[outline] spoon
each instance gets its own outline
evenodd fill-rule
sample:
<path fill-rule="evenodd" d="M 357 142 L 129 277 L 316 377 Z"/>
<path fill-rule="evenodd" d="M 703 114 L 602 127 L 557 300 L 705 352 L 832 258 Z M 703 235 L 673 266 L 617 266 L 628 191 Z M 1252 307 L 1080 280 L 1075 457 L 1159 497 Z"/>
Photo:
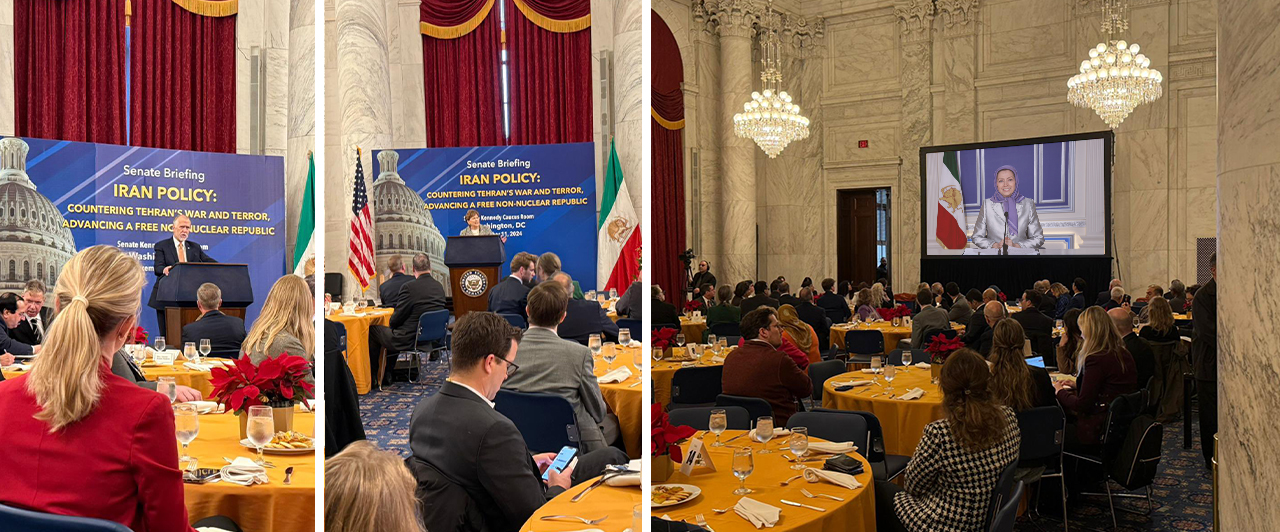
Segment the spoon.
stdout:
<path fill-rule="evenodd" d="M 284 485 L 291 485 L 291 477 L 294 470 L 294 466 L 288 466 L 285 471 L 285 476 L 283 482 Z"/>

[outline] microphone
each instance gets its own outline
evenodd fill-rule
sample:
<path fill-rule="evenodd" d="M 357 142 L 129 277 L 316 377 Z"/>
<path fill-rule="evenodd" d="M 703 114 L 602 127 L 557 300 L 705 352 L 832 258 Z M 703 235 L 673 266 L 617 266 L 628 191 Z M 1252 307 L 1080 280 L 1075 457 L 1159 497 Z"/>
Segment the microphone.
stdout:
<path fill-rule="evenodd" d="M 1005 236 L 1002 240 L 1002 255 L 1008 255 L 1007 231 L 1008 233 L 1007 225 L 1009 213 L 1006 209 L 1004 212 L 1004 232 Z"/>

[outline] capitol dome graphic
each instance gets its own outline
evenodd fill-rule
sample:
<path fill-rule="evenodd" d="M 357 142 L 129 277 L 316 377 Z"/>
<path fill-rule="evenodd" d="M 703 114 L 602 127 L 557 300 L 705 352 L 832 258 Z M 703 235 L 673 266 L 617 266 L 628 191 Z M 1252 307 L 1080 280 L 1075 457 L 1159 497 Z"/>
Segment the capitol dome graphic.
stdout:
<path fill-rule="evenodd" d="M 446 295 L 451 292 L 447 269 L 442 262 L 446 239 L 435 225 L 431 213 L 425 208 L 422 198 L 405 184 L 398 174 L 398 153 L 392 150 L 382 150 L 378 155 L 380 174 L 372 186 L 370 199 L 374 207 L 375 247 L 375 259 L 378 272 L 386 272 L 388 259 L 396 254 L 403 256 L 406 272 L 412 275 L 412 257 L 418 253 L 424 253 L 430 257 L 432 274 L 446 289 Z"/>
<path fill-rule="evenodd" d="M 64 226 L 64 218 L 56 206 L 38 191 L 26 172 L 27 157 L 30 147 L 22 139 L 11 137 L 0 139 L 0 291 L 21 291 L 28 280 L 39 279 L 52 288 L 64 265 L 77 250 L 70 229 Z"/>

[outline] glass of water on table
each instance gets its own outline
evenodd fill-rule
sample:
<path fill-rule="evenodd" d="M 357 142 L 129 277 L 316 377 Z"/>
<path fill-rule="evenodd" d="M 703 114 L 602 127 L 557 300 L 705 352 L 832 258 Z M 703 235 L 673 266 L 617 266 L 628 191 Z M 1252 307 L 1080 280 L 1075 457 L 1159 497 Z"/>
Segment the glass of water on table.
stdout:
<path fill-rule="evenodd" d="M 274 416 L 270 406 L 257 405 L 249 407 L 246 431 L 247 439 L 256 448 L 258 455 L 255 464 L 266 467 L 269 463 L 263 458 L 263 447 L 271 442 L 275 434 Z"/>
<path fill-rule="evenodd" d="M 754 440 L 762 444 L 762 450 L 758 453 L 763 454 L 772 453 L 766 448 L 773 436 L 774 432 L 773 418 L 769 415 L 758 418 L 755 430 Z"/>
<path fill-rule="evenodd" d="M 187 469 L 192 470 L 197 469 L 197 459 L 189 454 L 188 447 L 196 438 L 199 432 L 199 426 L 198 413 L 194 405 L 186 403 L 176 405 L 174 410 L 175 420 L 175 432 L 178 440 L 182 445 L 182 453 L 178 462 L 188 464 Z"/>
<path fill-rule="evenodd" d="M 711 445 L 714 447 L 721 447 L 725 445 L 721 442 L 721 435 L 727 428 L 727 415 L 725 409 L 714 409 L 710 411 L 709 428 L 710 431 L 717 436 L 716 441 Z"/>

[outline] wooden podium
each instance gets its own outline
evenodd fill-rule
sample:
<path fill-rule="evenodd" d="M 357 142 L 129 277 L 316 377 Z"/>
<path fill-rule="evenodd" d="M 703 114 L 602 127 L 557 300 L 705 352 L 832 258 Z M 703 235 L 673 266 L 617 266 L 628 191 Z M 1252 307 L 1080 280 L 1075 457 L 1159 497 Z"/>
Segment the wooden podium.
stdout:
<path fill-rule="evenodd" d="M 169 274 L 159 282 L 156 288 L 156 301 L 165 308 L 166 328 L 164 332 L 167 344 L 181 349 L 182 328 L 200 317 L 201 313 L 196 303 L 196 293 L 203 283 L 214 283 L 221 290 L 223 303 L 220 309 L 225 314 L 245 319 L 245 309 L 254 302 L 247 264 L 205 263 L 180 263 L 173 266 Z"/>
<path fill-rule="evenodd" d="M 444 262 L 449 268 L 455 318 L 459 318 L 471 311 L 488 311 L 488 293 L 501 279 L 501 267 L 506 261 L 505 250 L 500 236 L 456 236 L 448 237 L 444 255 Z"/>

